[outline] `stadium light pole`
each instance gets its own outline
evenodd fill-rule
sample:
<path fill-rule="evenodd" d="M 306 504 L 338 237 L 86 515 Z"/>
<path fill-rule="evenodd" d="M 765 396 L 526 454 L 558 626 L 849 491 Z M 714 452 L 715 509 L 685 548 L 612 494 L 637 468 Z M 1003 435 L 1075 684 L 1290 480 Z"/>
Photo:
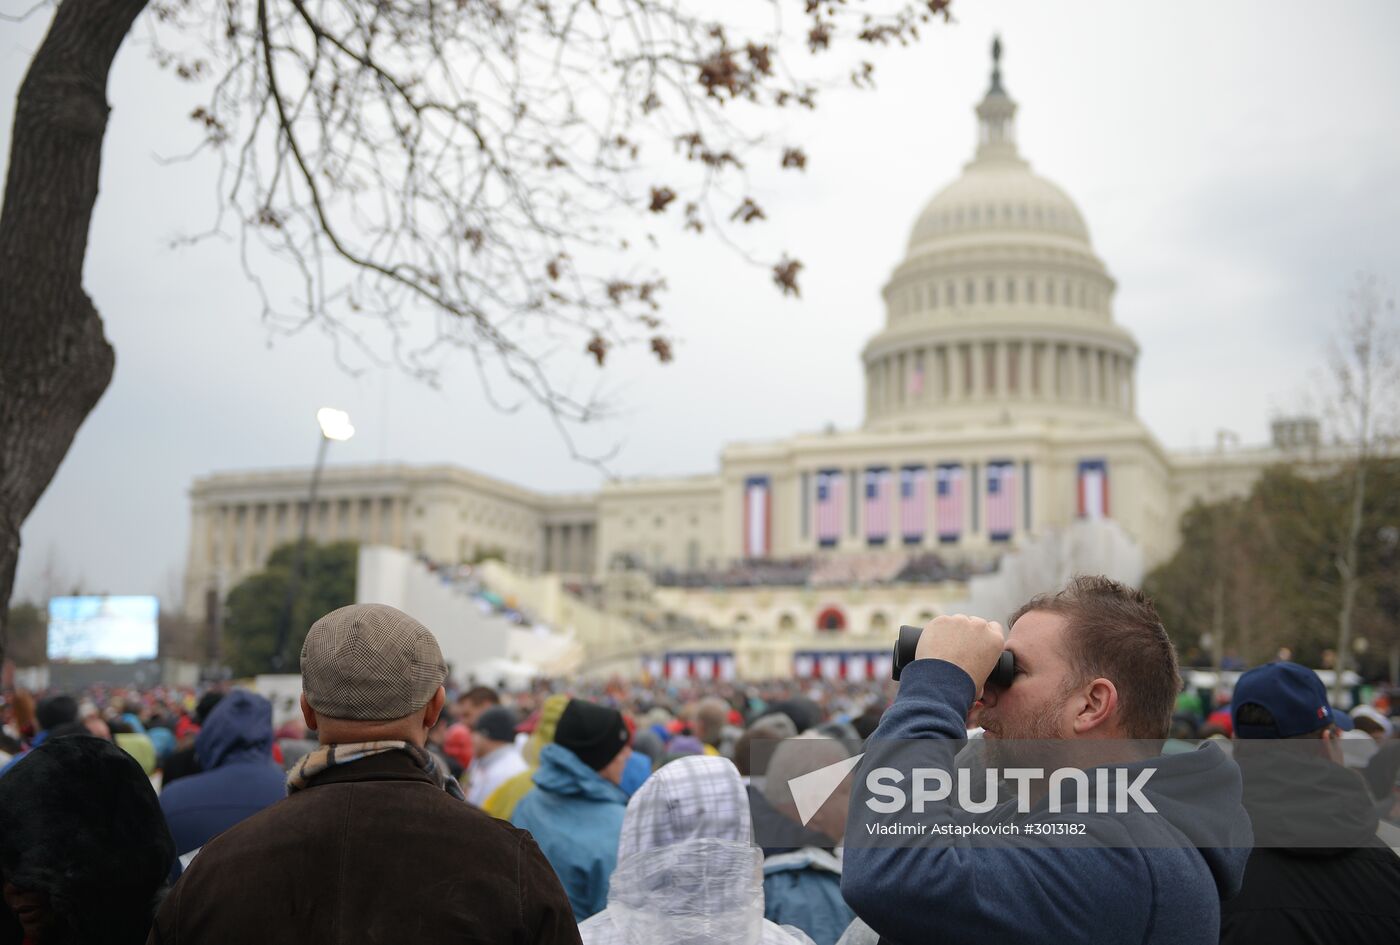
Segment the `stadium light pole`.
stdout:
<path fill-rule="evenodd" d="M 279 624 L 276 643 L 272 658 L 273 672 L 282 672 L 287 664 L 286 647 L 289 638 L 294 604 L 303 575 L 311 521 L 328 446 L 333 441 L 345 442 L 353 436 L 354 430 L 347 412 L 325 406 L 317 411 L 316 417 L 320 430 L 320 438 L 306 506 L 302 516 L 299 538 Z"/>

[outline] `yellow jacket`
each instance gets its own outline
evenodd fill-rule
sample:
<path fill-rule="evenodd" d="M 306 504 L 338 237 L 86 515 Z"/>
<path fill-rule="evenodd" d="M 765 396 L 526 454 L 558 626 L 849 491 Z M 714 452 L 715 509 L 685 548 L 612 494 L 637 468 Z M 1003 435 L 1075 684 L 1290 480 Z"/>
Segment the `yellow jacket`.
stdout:
<path fill-rule="evenodd" d="M 539 765 L 539 755 L 544 746 L 554 741 L 558 721 L 569 701 L 569 697 L 561 693 L 548 697 L 543 705 L 537 725 L 522 751 L 529 768 L 504 782 L 488 796 L 483 804 L 483 810 L 497 819 L 509 820 L 518 802 L 534 788 L 533 777 Z"/>

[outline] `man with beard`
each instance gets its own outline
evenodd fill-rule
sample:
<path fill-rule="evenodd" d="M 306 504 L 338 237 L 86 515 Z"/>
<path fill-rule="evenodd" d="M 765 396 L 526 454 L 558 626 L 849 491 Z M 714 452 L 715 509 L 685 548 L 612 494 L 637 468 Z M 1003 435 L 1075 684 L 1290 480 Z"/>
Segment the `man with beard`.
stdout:
<path fill-rule="evenodd" d="M 1009 636 L 996 623 L 964 615 L 938 617 L 923 630 L 914 661 L 903 669 L 899 694 L 871 739 L 856 776 L 846 838 L 842 892 L 857 914 L 887 942 L 1075 942 L 1171 944 L 1216 942 L 1221 902 L 1239 889 L 1251 839 L 1237 767 L 1214 744 L 1187 754 L 1160 756 L 1179 684 L 1175 651 L 1150 601 L 1143 594 L 1103 577 L 1079 577 L 1058 593 L 1034 598 L 1014 616 Z M 966 742 L 967 719 L 976 702 L 975 721 L 985 729 L 991 764 L 1051 761 L 1084 780 L 1023 774 L 1013 797 L 984 814 L 963 791 L 921 793 L 908 758 L 956 776 L 954 756 Z M 906 796 L 880 789 L 882 779 L 913 791 L 914 803 L 894 807 L 901 820 L 894 840 L 877 836 L 889 798 Z M 1009 687 L 986 683 L 1004 648 L 1015 654 L 1016 674 Z M 975 824 L 1016 828 L 990 843 L 957 831 Z"/>

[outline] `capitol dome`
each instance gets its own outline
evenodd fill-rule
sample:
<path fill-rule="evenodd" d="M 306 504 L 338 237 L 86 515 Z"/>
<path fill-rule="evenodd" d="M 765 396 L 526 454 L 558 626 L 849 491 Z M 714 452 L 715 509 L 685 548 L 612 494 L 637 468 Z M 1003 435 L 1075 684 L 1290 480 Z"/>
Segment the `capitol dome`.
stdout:
<path fill-rule="evenodd" d="M 1133 417 L 1133 375 L 1138 349 L 1130 334 L 1113 322 L 1111 306 L 1115 283 L 1093 249 L 1085 219 L 1064 189 L 1036 174 L 1018 151 L 1014 133 L 1016 105 L 1001 84 L 999 40 L 994 45 L 991 85 L 976 111 L 980 133 L 975 155 L 957 179 L 942 189 L 924 207 L 911 229 L 905 256 L 885 287 L 886 325 L 863 350 L 867 384 L 866 427 L 887 430 L 935 426 L 956 427 L 1019 419 L 1092 426 Z"/>
<path fill-rule="evenodd" d="M 909 239 L 908 252 L 914 254 L 945 239 L 985 236 L 1003 238 L 1009 234 L 1024 237 L 1066 238 L 1087 245 L 1089 238 L 1087 227 L 1078 209 L 1068 195 L 1054 183 L 1031 172 L 1027 162 L 1016 160 L 976 160 L 968 164 L 963 175 L 943 189 L 925 206 L 914 226 Z"/>

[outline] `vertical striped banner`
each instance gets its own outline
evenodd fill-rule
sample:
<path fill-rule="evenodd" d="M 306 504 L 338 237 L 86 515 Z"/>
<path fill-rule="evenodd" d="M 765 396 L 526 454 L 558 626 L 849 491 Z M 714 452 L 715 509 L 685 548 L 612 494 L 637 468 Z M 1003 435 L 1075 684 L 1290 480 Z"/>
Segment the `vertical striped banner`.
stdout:
<path fill-rule="evenodd" d="M 764 476 L 751 476 L 745 480 L 744 507 L 744 557 L 749 558 L 761 558 L 769 556 L 771 552 L 771 493 L 769 477 Z"/>
<path fill-rule="evenodd" d="M 1016 467 L 1013 461 L 994 461 L 987 464 L 986 520 L 989 538 L 994 541 L 1004 541 L 1010 539 L 1015 529 L 1016 513 Z"/>
<path fill-rule="evenodd" d="M 1104 519 L 1110 517 L 1109 498 L 1109 484 L 1106 460 L 1086 460 L 1079 463 L 1078 472 L 1078 516 L 1092 520 Z"/>
<path fill-rule="evenodd" d="M 818 543 L 824 547 L 834 546 L 839 542 L 842 532 L 841 526 L 845 500 L 844 473 L 840 470 L 825 470 L 817 472 L 816 497 L 816 528 Z"/>
<path fill-rule="evenodd" d="M 887 467 L 873 467 L 865 471 L 865 529 L 868 544 L 875 546 L 884 544 L 891 531 L 893 512 L 893 479 L 891 470 Z"/>
<path fill-rule="evenodd" d="M 927 506 L 928 476 L 925 466 L 906 466 L 901 469 L 900 482 L 900 515 L 902 536 L 905 544 L 920 544 L 924 536 L 927 517 Z"/>
<path fill-rule="evenodd" d="M 955 542 L 960 538 L 963 527 L 964 493 L 963 478 L 964 470 L 960 464 L 940 464 L 936 471 L 935 519 L 938 536 L 941 542 Z"/>
<path fill-rule="evenodd" d="M 803 679 L 811 678 L 815 675 L 816 659 L 814 655 L 806 653 L 798 653 L 794 655 L 794 675 L 796 678 Z"/>
<path fill-rule="evenodd" d="M 713 654 L 695 654 L 692 664 L 693 668 L 692 675 L 700 679 L 715 679 L 717 668 L 717 662 Z"/>

